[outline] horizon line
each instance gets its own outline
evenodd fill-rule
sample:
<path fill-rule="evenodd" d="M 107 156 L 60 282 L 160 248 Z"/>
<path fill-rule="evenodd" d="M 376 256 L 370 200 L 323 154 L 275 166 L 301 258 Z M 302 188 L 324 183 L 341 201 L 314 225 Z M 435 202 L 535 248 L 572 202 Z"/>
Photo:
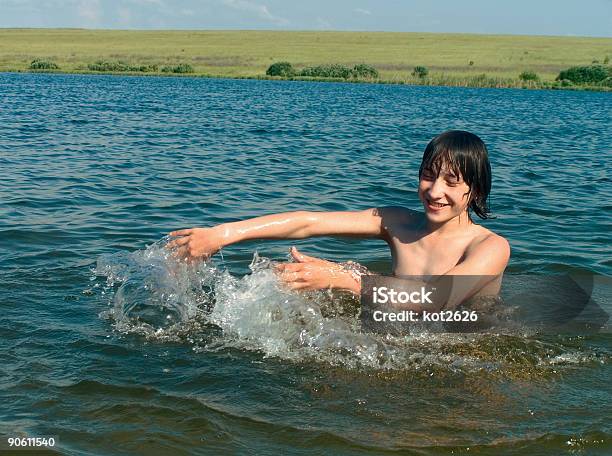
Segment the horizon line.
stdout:
<path fill-rule="evenodd" d="M 246 28 L 242 29 L 226 28 L 121 28 L 100 28 L 78 27 L 8 27 L 0 26 L 0 30 L 62 30 L 99 31 L 151 32 L 214 32 L 261 32 L 284 33 L 302 33 L 306 32 L 315 33 L 369 33 L 416 34 L 445 35 L 510 36 L 539 37 L 565 38 L 606 39 L 612 39 L 612 36 L 574 35 L 575 34 L 561 35 L 533 34 L 511 33 L 455 32 L 402 31 L 374 30 L 345 30 L 295 29 L 289 30 L 267 29 L 250 29 Z"/>

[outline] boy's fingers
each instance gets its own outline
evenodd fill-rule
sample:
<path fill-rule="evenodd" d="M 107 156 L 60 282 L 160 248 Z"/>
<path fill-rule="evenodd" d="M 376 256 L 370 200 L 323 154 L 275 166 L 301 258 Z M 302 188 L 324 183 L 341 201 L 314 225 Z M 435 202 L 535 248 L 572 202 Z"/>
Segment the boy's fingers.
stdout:
<path fill-rule="evenodd" d="M 294 272 L 301 271 L 304 267 L 304 265 L 299 263 L 286 263 L 277 266 L 277 270 L 287 272 Z"/>
<path fill-rule="evenodd" d="M 184 237 L 172 241 L 167 244 L 167 247 L 170 248 L 175 248 L 183 245 L 188 243 L 189 242 L 189 238 L 188 237 Z"/>
<path fill-rule="evenodd" d="M 174 251 L 174 255 L 179 258 L 184 258 L 188 256 L 188 251 L 186 247 L 180 247 Z"/>
<path fill-rule="evenodd" d="M 319 260 L 317 258 L 308 256 L 309 255 L 305 255 L 298 251 L 298 250 L 295 246 L 291 248 L 290 252 L 294 260 L 300 262 L 306 262 Z"/>
<path fill-rule="evenodd" d="M 284 264 L 279 264 L 274 266 L 274 268 L 275 272 L 280 273 L 287 271 L 287 266 L 289 266 L 289 264 L 282 263 Z"/>
<path fill-rule="evenodd" d="M 185 236 L 190 235 L 193 231 L 193 229 L 181 229 L 183 230 L 178 230 L 170 232 L 169 235 L 172 236 Z"/>
<path fill-rule="evenodd" d="M 305 279 L 297 272 L 289 271 L 288 272 L 284 272 L 280 274 L 280 279 L 284 282 L 301 282 Z"/>
<path fill-rule="evenodd" d="M 291 255 L 294 260 L 299 262 L 303 261 L 303 255 L 299 252 L 295 246 L 291 247 L 290 252 Z"/>

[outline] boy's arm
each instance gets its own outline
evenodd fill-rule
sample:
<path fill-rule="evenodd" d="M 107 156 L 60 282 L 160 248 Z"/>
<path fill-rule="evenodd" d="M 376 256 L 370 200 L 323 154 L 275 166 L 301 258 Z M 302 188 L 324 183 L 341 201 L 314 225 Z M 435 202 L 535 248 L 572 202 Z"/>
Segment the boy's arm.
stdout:
<path fill-rule="evenodd" d="M 178 247 L 182 254 L 193 257 L 206 257 L 212 255 L 221 248 L 239 242 L 256 239 L 298 239 L 316 236 L 335 235 L 373 237 L 383 237 L 384 231 L 381 210 L 375 209 L 368 209 L 363 211 L 347 212 L 313 212 L 301 211 L 275 214 L 234 222 L 221 224 L 210 228 L 196 228 L 174 231 L 169 234 L 180 238 L 170 243 L 170 247 Z"/>
<path fill-rule="evenodd" d="M 502 275 L 508 263 L 510 255 L 510 247 L 508 242 L 504 237 L 492 234 L 468 249 L 463 260 L 444 275 L 449 276 L 454 276 L 453 284 L 450 294 L 444 307 L 446 309 L 454 309 L 462 303 L 473 296 L 489 283 Z"/>
<path fill-rule="evenodd" d="M 482 276 L 497 276 L 503 273 L 508 263 L 510 255 L 510 247 L 508 241 L 504 238 L 495 234 L 490 234 L 484 239 L 471 247 L 466 251 L 464 259 L 459 263 L 448 271 L 445 275 Z"/>

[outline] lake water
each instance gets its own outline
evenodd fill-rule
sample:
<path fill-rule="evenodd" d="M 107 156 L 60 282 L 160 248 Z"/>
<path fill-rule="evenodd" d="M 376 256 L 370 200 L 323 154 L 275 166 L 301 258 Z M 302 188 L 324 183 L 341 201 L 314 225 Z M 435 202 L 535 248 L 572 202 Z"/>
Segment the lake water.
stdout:
<path fill-rule="evenodd" d="M 356 302 L 322 293 L 304 297 L 281 291 L 266 260 L 285 261 L 289 241 L 252 242 L 228 247 L 209 264 L 194 267 L 174 263 L 163 248 L 164 236 L 171 230 L 290 210 L 344 210 L 386 205 L 420 207 L 416 193 L 418 167 L 424 147 L 433 136 L 447 129 L 467 129 L 480 135 L 489 147 L 493 171 L 492 210 L 497 217 L 483 224 L 508 238 L 513 251 L 507 273 L 544 278 L 552 274 L 595 274 L 593 297 L 609 314 L 611 297 L 604 276 L 612 275 L 611 93 L 504 90 L 183 78 L 0 74 L 0 434 L 4 448 L 8 437 L 55 437 L 57 451 L 66 454 L 398 454 L 611 454 L 612 446 L 611 408 L 612 341 L 608 322 L 601 330 L 539 331 L 528 326 L 476 334 L 454 334 L 426 330 L 399 338 L 361 331 Z M 293 242 L 305 252 L 337 261 L 356 260 L 377 272 L 390 272 L 390 256 L 384 242 L 338 239 L 314 239 Z"/>

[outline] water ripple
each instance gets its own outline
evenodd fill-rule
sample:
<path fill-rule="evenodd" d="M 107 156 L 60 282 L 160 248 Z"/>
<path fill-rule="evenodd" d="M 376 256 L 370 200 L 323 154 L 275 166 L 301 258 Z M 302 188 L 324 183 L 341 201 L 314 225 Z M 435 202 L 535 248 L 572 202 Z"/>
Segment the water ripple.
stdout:
<path fill-rule="evenodd" d="M 171 230 L 287 210 L 344 210 L 386 205 L 420 206 L 416 193 L 418 167 L 424 147 L 435 134 L 453 128 L 473 130 L 488 143 L 493 169 L 492 212 L 498 217 L 483 224 L 511 240 L 510 272 L 526 273 L 612 272 L 610 93 L 503 90 L 207 79 L 29 74 L 0 74 L 0 181 L 0 312 L 0 403 L 0 435 L 58 435 L 62 454 L 160 453 L 187 454 L 233 453 L 294 454 L 315 451 L 338 454 L 457 453 L 610 453 L 610 428 L 603 419 L 610 408 L 611 341 L 609 333 L 548 335 L 520 332 L 468 335 L 426 333 L 402 340 L 359 332 L 355 305 L 323 296 L 309 300 L 282 293 L 268 271 L 247 269 L 254 253 L 284 261 L 289 242 L 248 243 L 225 249 L 214 270 L 185 270 L 144 248 Z M 303 250 L 339 261 L 357 259 L 376 271 L 389 271 L 389 251 L 383 242 L 334 239 L 301 240 Z M 112 279 L 109 283 L 91 273 L 96 268 Z M 218 286 L 219 295 L 202 293 Z"/>

